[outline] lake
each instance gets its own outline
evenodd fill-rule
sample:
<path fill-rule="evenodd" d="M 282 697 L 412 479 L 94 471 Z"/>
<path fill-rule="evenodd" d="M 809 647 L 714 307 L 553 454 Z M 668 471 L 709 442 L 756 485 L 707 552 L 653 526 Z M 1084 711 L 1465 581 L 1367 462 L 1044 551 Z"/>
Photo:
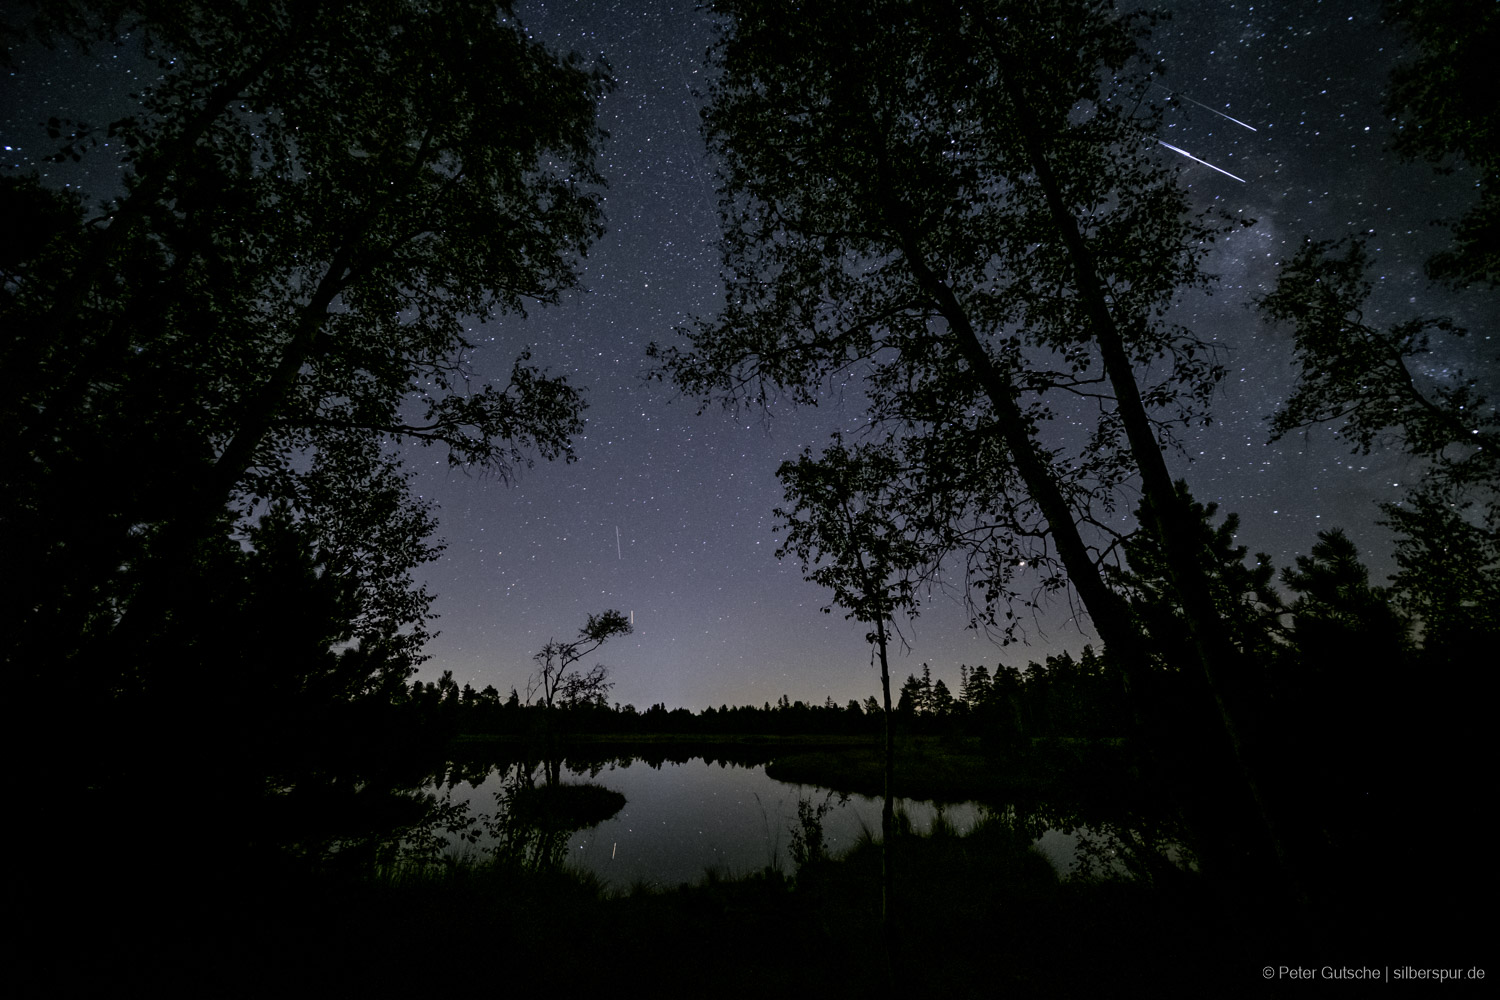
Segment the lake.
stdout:
<path fill-rule="evenodd" d="M 828 790 L 780 782 L 767 776 L 764 766 L 697 759 L 651 762 L 623 757 L 604 764 L 563 765 L 565 782 L 592 782 L 624 794 L 627 805 L 610 820 L 572 834 L 566 850 L 570 866 L 591 872 L 610 888 L 625 889 L 637 884 L 658 888 L 701 882 L 709 871 L 736 878 L 775 864 L 788 873 L 793 867 L 787 851 L 792 829 L 797 823 L 799 799 L 825 802 Z M 866 831 L 879 835 L 882 801 L 867 796 L 834 796 L 823 824 L 826 848 L 835 855 L 852 846 Z M 968 830 L 985 814 L 985 807 L 973 802 L 939 807 L 930 802 L 898 800 L 897 809 L 905 811 L 915 829 L 926 831 L 939 811 L 960 833 Z M 473 814 L 492 814 L 502 782 L 500 765 L 481 780 L 460 780 L 449 789 L 454 801 L 468 801 Z M 1037 840 L 1037 847 L 1063 872 L 1071 864 L 1076 836 L 1050 829 Z M 490 846 L 481 840 L 478 851 Z"/>

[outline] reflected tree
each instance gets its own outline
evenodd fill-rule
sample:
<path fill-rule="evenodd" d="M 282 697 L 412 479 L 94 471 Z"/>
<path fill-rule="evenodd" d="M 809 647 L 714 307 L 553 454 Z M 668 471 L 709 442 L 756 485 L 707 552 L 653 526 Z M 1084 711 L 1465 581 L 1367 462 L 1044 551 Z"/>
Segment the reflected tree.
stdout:
<path fill-rule="evenodd" d="M 828 588 L 845 615 L 872 627 L 867 636 L 879 658 L 884 742 L 884 799 L 882 811 L 882 921 L 889 951 L 892 922 L 894 811 L 894 717 L 891 694 L 888 648 L 893 617 L 899 609 L 914 614 L 917 607 L 916 574 L 932 557 L 916 540 L 890 497 L 891 483 L 898 481 L 892 449 L 869 446 L 848 448 L 837 436 L 817 459 L 807 452 L 777 469 L 789 507 L 775 511 L 785 536 L 777 557 L 794 556 L 800 561 L 807 579 Z"/>
<path fill-rule="evenodd" d="M 607 708 L 607 694 L 614 685 L 608 681 L 608 669 L 600 663 L 584 671 L 576 667 L 578 662 L 599 648 L 612 637 L 631 634 L 633 627 L 628 617 L 617 610 L 607 610 L 598 614 L 590 614 L 573 641 L 549 640 L 533 658 L 538 668 L 527 681 L 527 702 L 538 699 L 542 712 L 543 737 L 549 784 L 559 785 L 562 753 L 557 741 L 560 736 L 560 720 L 568 713 L 591 707 Z"/>
<path fill-rule="evenodd" d="M 621 793 L 593 783 L 557 783 L 549 769 L 547 783 L 537 784 L 535 767 L 530 761 L 518 761 L 502 766 L 501 786 L 495 795 L 496 811 L 483 825 L 493 839 L 496 862 L 535 871 L 554 869 L 562 865 L 566 857 L 569 840 L 574 832 L 594 826 L 611 818 L 624 807 L 626 800 Z"/>
<path fill-rule="evenodd" d="M 723 159 L 725 308 L 690 331 L 688 347 L 655 349 L 665 374 L 694 396 L 756 405 L 781 397 L 812 404 L 826 386 L 861 380 L 871 429 L 900 451 L 904 497 L 938 503 L 947 515 L 932 551 L 963 552 L 977 622 L 1017 639 L 1024 619 L 1014 609 L 1069 591 L 1079 597 L 1113 658 L 1134 686 L 1151 668 L 1127 601 L 1105 579 L 1101 565 L 1119 558 L 1118 511 L 1124 489 L 1141 491 L 1140 528 L 1158 544 L 1188 640 L 1182 648 L 1211 691 L 1210 712 L 1278 861 L 1287 861 L 1271 805 L 1261 785 L 1242 688 L 1251 667 L 1232 644 L 1205 577 L 1205 556 L 1162 453 L 1180 427 L 1200 420 L 1222 372 L 1209 343 L 1168 319 L 1177 296 L 1212 281 L 1199 265 L 1218 234 L 1244 221 L 1194 215 L 1174 174 L 1145 140 L 1155 124 L 1147 93 L 1155 68 L 1141 43 L 1149 21 L 1094 2 L 943 4 L 917 12 L 908 4 L 821 4 L 796 11 L 749 0 L 724 5 L 733 25 L 714 54 L 721 72 L 704 118 L 709 143 Z M 1048 444 L 1047 423 L 1069 414 L 1090 432 L 1064 446 Z"/>

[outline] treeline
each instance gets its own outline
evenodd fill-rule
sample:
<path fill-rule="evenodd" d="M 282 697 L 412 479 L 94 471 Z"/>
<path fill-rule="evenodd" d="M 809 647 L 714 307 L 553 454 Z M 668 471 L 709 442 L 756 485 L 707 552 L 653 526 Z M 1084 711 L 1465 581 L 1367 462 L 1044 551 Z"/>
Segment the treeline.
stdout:
<path fill-rule="evenodd" d="M 607 704 L 599 700 L 549 708 L 540 703 L 527 704 L 513 687 L 505 697 L 492 685 L 476 691 L 469 683 L 460 687 L 447 670 L 436 682 L 413 682 L 406 699 L 418 715 L 452 732 L 477 735 L 528 736 L 544 732 L 597 735 L 835 735 L 879 737 L 883 726 L 883 710 L 874 696 L 840 705 L 829 695 L 820 705 L 782 696 L 773 704 L 709 707 L 697 712 L 658 703 L 643 710 L 632 704 Z M 908 675 L 894 712 L 899 730 L 910 735 L 976 735 L 1003 747 L 1031 737 L 1119 737 L 1129 732 L 1130 720 L 1119 675 L 1090 646 L 1076 659 L 1066 652 L 1018 667 L 961 666 L 957 694 L 924 663 L 920 676 Z"/>

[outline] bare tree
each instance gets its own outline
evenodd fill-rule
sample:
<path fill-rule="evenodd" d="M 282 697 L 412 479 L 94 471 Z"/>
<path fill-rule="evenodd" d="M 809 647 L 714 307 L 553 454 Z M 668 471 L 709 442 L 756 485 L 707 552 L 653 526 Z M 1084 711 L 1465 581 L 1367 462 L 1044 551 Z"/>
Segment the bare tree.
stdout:
<path fill-rule="evenodd" d="M 574 641 L 551 640 L 533 657 L 539 668 L 527 682 L 527 701 L 537 698 L 546 709 L 575 707 L 587 704 L 603 704 L 613 684 L 607 680 L 609 670 L 600 663 L 584 672 L 574 668 L 576 663 L 600 647 L 612 636 L 630 634 L 634 628 L 627 616 L 616 610 L 608 610 L 596 615 L 590 615 Z"/>

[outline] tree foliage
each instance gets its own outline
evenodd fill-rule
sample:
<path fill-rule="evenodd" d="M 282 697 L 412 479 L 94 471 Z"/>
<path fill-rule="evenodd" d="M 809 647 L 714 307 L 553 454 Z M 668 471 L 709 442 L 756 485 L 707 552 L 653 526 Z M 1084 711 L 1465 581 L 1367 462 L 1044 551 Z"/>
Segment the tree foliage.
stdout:
<path fill-rule="evenodd" d="M 534 457 L 567 457 L 583 403 L 577 389 L 537 368 L 523 350 L 504 384 L 480 384 L 470 373 L 475 321 L 553 300 L 576 282 L 575 260 L 600 233 L 594 107 L 607 82 L 601 73 L 531 41 L 505 5 L 464 0 L 427 4 L 380 0 L 334 7 L 291 3 L 181 4 L 146 1 L 60 4 L 37 15 L 41 30 L 79 45 L 131 44 L 160 69 L 131 115 L 104 127 L 54 120 L 63 156 L 117 157 L 119 188 L 90 201 L 48 190 L 38 177 L 7 179 L 0 197 L 26 221 L 4 260 L 3 362 L 18 388 L 4 402 L 3 460 L 15 475 L 2 510 L 8 557 L 37 569 L 40 585 L 6 611 L 36 624 L 14 656 L 33 658 L 58 634 L 88 638 L 131 617 L 158 619 L 198 542 L 222 530 L 218 514 L 229 505 L 241 532 L 269 502 L 308 524 L 327 558 L 360 581 L 359 634 L 404 639 L 409 658 L 421 647 L 430 597 L 410 585 L 410 569 L 436 555 L 429 503 L 411 495 L 396 449 L 412 442 L 443 447 L 451 463 L 505 473 Z"/>
<path fill-rule="evenodd" d="M 933 558 L 914 537 L 922 533 L 911 529 L 890 492 L 900 479 L 893 451 L 866 445 L 849 447 L 838 438 L 816 458 L 808 449 L 796 460 L 782 463 L 777 474 L 782 482 L 788 507 L 776 509 L 777 530 L 784 533 L 777 557 L 795 556 L 802 563 L 807 579 L 832 591 L 834 602 L 847 610 L 847 616 L 874 626 L 867 639 L 876 642 L 875 628 L 885 628 L 900 609 L 914 615 L 918 606 L 918 574 Z"/>
<path fill-rule="evenodd" d="M 37 174 L 0 180 L 0 211 L 20 224 L 0 257 L 0 362 L 15 388 L 0 405 L 0 456 L 8 475 L 0 506 L 0 561 L 30 570 L 4 592 L 3 656 L 31 691 L 61 684 L 86 736 L 73 756 L 79 782 L 117 794 L 140 788 L 153 760 L 97 750 L 141 719 L 153 720 L 165 755 L 191 744 L 191 691 L 208 691 L 244 713 L 222 727 L 238 777 L 220 784 L 274 805 L 317 785 L 338 799 L 374 782 L 369 770 L 409 740 L 386 732 L 428 633 L 432 596 L 412 582 L 414 568 L 438 555 L 430 501 L 413 493 L 400 455 L 413 444 L 439 447 L 450 463 L 503 476 L 536 459 L 568 458 L 584 405 L 579 389 L 547 373 L 521 348 L 506 378 L 486 385 L 472 371 L 483 322 L 556 300 L 577 282 L 578 259 L 602 232 L 595 109 L 609 82 L 603 71 L 532 41 L 505 2 L 369 0 L 345 4 L 83 0 L 38 6 L 10 32 L 91 52 L 117 45 L 150 71 L 129 115 L 104 125 L 55 116 L 46 124 L 62 159 L 83 159 L 98 190 L 60 193 Z M 318 725 L 349 736 L 338 765 L 299 734 Z"/>
<path fill-rule="evenodd" d="M 1432 337 L 1455 338 L 1441 345 L 1451 351 L 1465 331 L 1446 319 L 1418 317 L 1380 328 L 1365 319 L 1372 287 L 1368 257 L 1361 239 L 1332 243 L 1308 240 L 1283 267 L 1274 290 L 1259 302 L 1265 315 L 1293 329 L 1298 380 L 1292 395 L 1271 419 L 1273 438 L 1326 421 L 1359 454 L 1380 447 L 1398 447 L 1423 461 L 1422 475 L 1401 501 L 1382 504 L 1383 522 L 1395 530 L 1398 572 L 1393 579 L 1394 595 L 1424 623 L 1425 643 L 1434 647 L 1458 646 L 1497 634 L 1496 607 L 1500 605 L 1500 416 L 1478 379 L 1453 366 L 1437 372 L 1429 362 Z"/>
<path fill-rule="evenodd" d="M 772 5 L 727 4 L 734 25 L 715 53 L 721 70 L 705 118 L 706 135 L 723 162 L 726 304 L 719 316 L 689 331 L 690 348 L 655 347 L 663 372 L 692 394 L 754 404 L 784 396 L 809 404 L 830 384 L 851 383 L 863 393 L 872 429 L 898 457 L 907 497 L 922 497 L 942 514 L 947 543 L 971 553 L 965 561 L 990 608 L 1026 598 L 1022 586 L 1053 594 L 1069 576 L 1103 629 L 1112 609 L 1094 568 L 1116 538 L 1111 523 L 1118 489 L 1139 473 L 1117 392 L 1123 387 L 1164 434 L 1174 422 L 1196 419 L 1221 371 L 1201 341 L 1162 318 L 1174 295 L 1207 279 L 1196 268 L 1216 225 L 1192 219 L 1173 175 L 1142 144 L 1152 114 L 1140 99 L 1151 69 L 1137 51 L 1143 21 L 1115 17 L 1102 5 L 1054 4 L 1039 12 L 1003 4 L 918 15 L 899 2 L 877 14 L 828 4 L 790 16 Z M 1098 293 L 1105 296 L 1116 365 L 1150 380 L 1123 386 L 1108 375 L 1094 324 Z M 1048 423 L 1072 417 L 1092 431 L 1064 448 Z M 1039 162 L 1049 170 L 1050 186 L 1035 183 Z M 1079 275 L 1079 246 L 1095 271 Z M 1012 637 L 1020 618 L 998 623 Z"/>
<path fill-rule="evenodd" d="M 1206 342 L 1168 318 L 1176 296 L 1212 281 L 1199 267 L 1215 236 L 1234 221 L 1197 216 L 1149 138 L 1157 115 L 1146 97 L 1155 68 L 1141 44 L 1150 18 L 1118 14 L 1106 3 L 824 4 L 796 11 L 748 0 L 723 5 L 732 23 L 713 55 L 718 68 L 704 130 L 721 163 L 725 304 L 718 316 L 689 330 L 690 347 L 653 349 L 666 375 L 694 395 L 753 405 L 783 396 L 809 404 L 831 383 L 853 383 L 865 397 L 871 436 L 900 456 L 904 497 L 930 511 L 903 527 L 935 530 L 930 551 L 962 554 L 979 622 L 1017 639 L 1023 619 L 1012 609 L 1073 587 L 1109 650 L 1131 675 L 1150 666 L 1129 608 L 1101 572 L 1118 555 L 1121 491 L 1139 486 L 1141 527 L 1159 546 L 1189 639 L 1184 648 L 1203 672 L 1248 790 L 1265 816 L 1237 692 L 1246 669 L 1210 596 L 1202 542 L 1161 455 L 1175 428 L 1200 420 L 1222 370 Z M 1047 426 L 1055 419 L 1084 430 L 1068 434 Z"/>
<path fill-rule="evenodd" d="M 1297 596 L 1289 609 L 1294 619 L 1298 646 L 1306 659 L 1344 657 L 1368 664 L 1383 658 L 1399 662 L 1410 641 L 1410 623 L 1393 608 L 1386 589 L 1370 585 L 1367 572 L 1352 541 L 1342 530 L 1334 529 L 1318 533 L 1318 541 L 1307 556 L 1297 556 L 1295 568 L 1287 567 L 1281 573 L 1282 582 Z"/>
<path fill-rule="evenodd" d="M 1239 517 L 1229 512 L 1217 526 L 1218 504 L 1200 504 L 1190 498 L 1186 482 L 1178 481 L 1178 488 L 1192 517 L 1191 528 L 1198 535 L 1197 544 L 1206 557 L 1204 569 L 1211 597 L 1228 631 L 1228 640 L 1263 669 L 1286 637 L 1282 620 L 1287 610 L 1273 583 L 1275 571 L 1268 554 L 1258 552 L 1249 564 L 1247 546 L 1238 543 Z M 1175 590 L 1162 548 L 1148 532 L 1135 533 L 1123 546 L 1129 568 L 1111 571 L 1111 579 L 1128 598 L 1142 634 L 1148 638 L 1154 660 L 1163 670 L 1176 671 L 1192 659 L 1183 649 L 1189 639 L 1184 610 Z"/>
<path fill-rule="evenodd" d="M 1455 157 L 1477 173 L 1477 202 L 1451 224 L 1454 243 L 1428 260 L 1428 275 L 1457 288 L 1479 283 L 1492 288 L 1500 284 L 1500 117 L 1494 102 L 1491 61 L 1500 41 L 1500 10 L 1488 0 L 1386 0 L 1385 11 L 1416 43 L 1416 52 L 1393 70 L 1385 110 L 1397 121 L 1394 148 L 1406 158 L 1430 160 L 1441 172 L 1452 172 Z"/>

